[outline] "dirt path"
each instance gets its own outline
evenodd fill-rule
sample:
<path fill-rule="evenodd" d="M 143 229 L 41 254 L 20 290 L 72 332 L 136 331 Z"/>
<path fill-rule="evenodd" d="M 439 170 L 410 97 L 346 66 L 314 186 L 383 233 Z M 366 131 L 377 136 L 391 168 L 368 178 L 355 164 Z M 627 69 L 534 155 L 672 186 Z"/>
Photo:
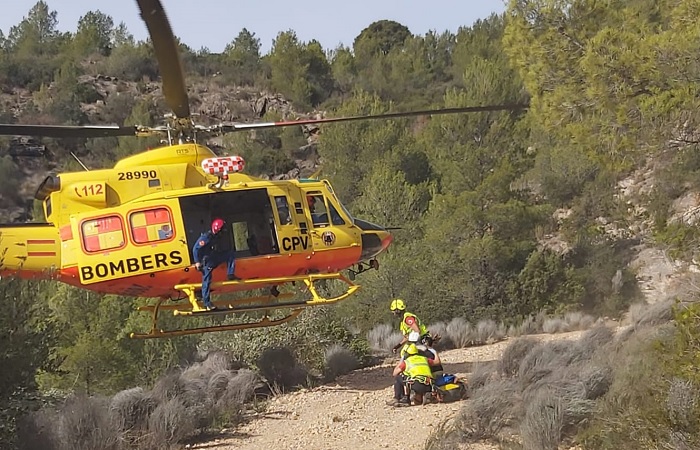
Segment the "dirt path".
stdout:
<path fill-rule="evenodd" d="M 405 408 L 393 408 L 386 405 L 386 401 L 392 398 L 393 390 L 390 363 L 356 371 L 340 378 L 336 382 L 310 390 L 305 390 L 272 398 L 265 411 L 235 431 L 234 435 L 195 445 L 190 448 L 225 450 L 294 449 L 317 450 L 391 449 L 402 450 L 406 447 L 405 433 L 410 432 L 413 439 L 418 439 L 421 444 L 415 448 L 422 448 L 430 433 L 441 423 L 456 414 L 463 403 L 435 404 Z M 509 340 L 491 345 L 441 352 L 446 372 L 467 375 L 475 363 L 499 359 Z M 538 337 L 544 340 L 573 337 L 581 333 L 577 332 L 558 335 L 544 335 Z M 497 448 L 483 444 L 475 444 L 467 448 L 478 450 L 489 450 Z"/>

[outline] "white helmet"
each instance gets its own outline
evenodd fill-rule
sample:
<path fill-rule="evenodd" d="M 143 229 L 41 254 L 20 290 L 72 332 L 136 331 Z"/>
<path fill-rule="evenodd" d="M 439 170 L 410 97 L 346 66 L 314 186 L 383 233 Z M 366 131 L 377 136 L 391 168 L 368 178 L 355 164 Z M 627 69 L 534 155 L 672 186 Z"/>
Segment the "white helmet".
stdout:
<path fill-rule="evenodd" d="M 420 337 L 420 333 L 415 331 L 411 331 L 408 336 L 408 341 L 411 342 L 415 343 L 419 341 Z"/>

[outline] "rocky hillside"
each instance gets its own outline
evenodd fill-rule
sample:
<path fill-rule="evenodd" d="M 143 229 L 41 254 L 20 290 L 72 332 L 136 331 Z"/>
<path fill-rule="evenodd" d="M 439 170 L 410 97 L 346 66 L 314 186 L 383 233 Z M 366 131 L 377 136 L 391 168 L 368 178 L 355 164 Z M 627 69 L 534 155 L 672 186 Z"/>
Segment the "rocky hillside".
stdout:
<path fill-rule="evenodd" d="M 278 120 L 290 120 L 312 116 L 295 111 L 291 103 L 280 94 L 259 91 L 249 87 L 228 86 L 217 82 L 215 77 L 192 84 L 188 93 L 190 99 L 193 120 L 198 124 L 209 125 L 221 122 L 246 122 L 259 121 L 267 114 Z M 0 139 L 0 157 L 5 156 L 12 159 L 20 173 L 20 185 L 15 196 L 3 198 L 0 192 L 0 216 L 2 220 L 11 222 L 30 220 L 32 213 L 32 198 L 37 186 L 48 173 L 79 169 L 71 157 L 56 157 L 55 147 L 64 144 L 56 140 L 25 137 L 9 139 Z M 149 103 L 151 111 L 156 111 L 155 123 L 169 112 L 162 100 L 162 85 L 158 82 L 132 82 L 105 75 L 82 75 L 77 82 L 90 92 L 91 102 L 80 102 L 80 108 L 89 124 L 113 124 L 118 116 L 127 112 L 118 110 L 124 105 L 129 105 L 144 101 Z M 316 147 L 318 127 L 304 125 L 303 130 L 308 142 L 292 155 L 297 167 L 288 173 L 274 175 L 274 178 L 292 178 L 300 175 L 307 176 L 317 170 L 319 163 Z M 26 117 L 37 101 L 37 94 L 21 88 L 6 87 L 0 94 L 0 110 L 4 110 L 16 117 Z M 101 156 L 84 150 L 85 142 L 71 142 L 78 147 L 75 151 L 90 168 L 101 167 L 93 160 L 99 160 Z M 222 137 L 208 137 L 206 144 L 218 153 L 235 153 L 235 149 L 224 148 Z M 35 115 L 32 123 L 43 124 L 53 124 L 51 117 Z M 53 82 L 46 91 L 49 96 L 56 90 Z M 320 117 L 323 113 L 314 113 L 313 117 Z M 132 142 L 139 142 L 136 137 Z"/>

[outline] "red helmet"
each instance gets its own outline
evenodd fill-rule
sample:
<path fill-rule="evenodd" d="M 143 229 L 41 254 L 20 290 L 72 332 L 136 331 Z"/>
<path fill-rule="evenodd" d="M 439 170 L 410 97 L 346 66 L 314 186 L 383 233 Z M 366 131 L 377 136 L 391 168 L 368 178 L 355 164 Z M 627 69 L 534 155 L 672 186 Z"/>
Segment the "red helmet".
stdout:
<path fill-rule="evenodd" d="M 211 229 L 212 233 L 217 234 L 223 228 L 225 224 L 224 220 L 220 219 L 221 218 L 217 218 L 212 221 L 211 225 Z"/>

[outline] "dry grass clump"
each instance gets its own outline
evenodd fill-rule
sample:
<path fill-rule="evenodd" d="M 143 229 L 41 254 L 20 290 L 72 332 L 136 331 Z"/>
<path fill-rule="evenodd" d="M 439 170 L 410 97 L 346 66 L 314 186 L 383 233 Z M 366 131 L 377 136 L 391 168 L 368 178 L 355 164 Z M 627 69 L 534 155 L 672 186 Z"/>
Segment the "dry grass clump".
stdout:
<path fill-rule="evenodd" d="M 562 333 L 568 331 L 568 325 L 563 318 L 555 317 L 546 319 L 543 325 L 543 331 L 549 334 Z"/>
<path fill-rule="evenodd" d="M 612 331 L 601 325 L 588 330 L 579 340 L 541 342 L 533 338 L 523 337 L 515 340 L 506 348 L 501 361 L 477 365 L 469 378 L 470 398 L 452 427 L 444 428 L 442 432 L 450 442 L 472 442 L 487 439 L 503 442 L 515 434 L 520 435 L 518 448 L 537 450 L 557 449 L 567 439 L 571 438 L 579 427 L 594 415 L 597 400 L 610 389 L 614 372 L 599 359 L 599 354 L 605 352 L 607 347 L 615 345 Z M 569 317 L 571 324 L 587 325 L 592 322 L 583 315 Z"/>
<path fill-rule="evenodd" d="M 522 440 L 524 450 L 557 450 L 561 441 L 563 422 L 564 409 L 562 400 L 556 393 L 549 389 L 545 388 L 535 391 L 531 398 L 526 399 L 525 415 L 520 427 L 520 433 Z"/>
<path fill-rule="evenodd" d="M 296 358 L 290 349 L 286 347 L 269 348 L 262 352 L 256 364 L 262 376 L 264 377 L 268 384 L 283 391 L 288 388 L 302 386 L 307 384 L 309 375 L 307 370 L 297 362 Z"/>
<path fill-rule="evenodd" d="M 130 389 L 121 391 L 112 397 L 109 407 L 109 411 L 112 424 L 120 433 L 135 433 L 141 430 L 147 423 L 148 417 L 153 411 L 157 405 L 156 399 L 148 392 L 140 387 Z"/>
<path fill-rule="evenodd" d="M 379 324 L 369 331 L 367 335 L 367 340 L 370 348 L 374 353 L 382 355 L 390 355 L 392 352 L 392 348 L 402 340 L 402 335 L 389 324 Z"/>
<path fill-rule="evenodd" d="M 499 372 L 506 377 L 512 377 L 517 374 L 522 361 L 538 343 L 537 339 L 525 337 L 521 337 L 510 343 L 506 348 L 499 363 Z"/>
<path fill-rule="evenodd" d="M 430 324 L 429 329 L 430 333 L 433 337 L 440 336 L 440 340 L 435 343 L 434 346 L 437 350 L 446 350 L 456 348 L 455 344 L 448 333 L 447 328 L 447 324 L 441 321 Z"/>
<path fill-rule="evenodd" d="M 670 299 L 651 304 L 641 303 L 636 303 L 631 305 L 625 317 L 625 321 L 635 329 L 648 326 L 657 326 L 668 322 L 673 319 L 673 307 L 676 302 Z"/>
<path fill-rule="evenodd" d="M 197 418 L 194 411 L 188 408 L 180 398 L 172 398 L 163 403 L 160 403 L 148 418 L 148 428 L 149 432 L 147 439 L 151 448 L 167 448 L 177 443 L 181 442 L 186 438 L 194 434 L 196 430 L 195 422 Z"/>
<path fill-rule="evenodd" d="M 583 330 L 585 330 L 591 327 L 596 323 L 596 319 L 589 315 L 578 312 L 570 312 L 561 317 L 552 317 L 544 319 L 542 326 L 542 331 L 549 334 L 562 333 Z"/>
<path fill-rule="evenodd" d="M 473 344 L 480 345 L 495 343 L 505 338 L 506 336 L 506 329 L 503 323 L 498 324 L 492 320 L 480 320 L 475 327 L 475 335 L 473 340 Z"/>
<path fill-rule="evenodd" d="M 570 312 L 565 314 L 564 319 L 568 326 L 568 331 L 573 331 L 586 330 L 592 327 L 596 322 L 596 320 L 593 316 L 579 312 Z"/>
<path fill-rule="evenodd" d="M 471 324 L 461 317 L 455 317 L 446 325 L 446 334 L 457 348 L 464 348 L 474 344 L 475 338 L 475 331 Z"/>
<path fill-rule="evenodd" d="M 514 380 L 506 379 L 499 379 L 486 384 L 478 391 L 478 395 L 473 396 L 469 402 L 465 404 L 455 422 L 457 428 L 463 437 L 471 442 L 494 437 L 503 429 L 511 425 L 515 419 L 521 415 L 522 403 L 521 392 Z"/>
<path fill-rule="evenodd" d="M 542 325 L 537 322 L 536 318 L 530 315 L 529 315 L 518 325 L 514 325 L 510 327 L 509 332 L 509 336 L 516 337 L 527 335 L 536 334 L 542 332 Z"/>
<path fill-rule="evenodd" d="M 359 366 L 359 362 L 355 354 L 347 348 L 339 344 L 334 344 L 325 351 L 325 375 L 328 380 L 332 380 L 341 375 L 346 374 L 358 368 Z"/>
<path fill-rule="evenodd" d="M 111 399 L 79 395 L 73 396 L 54 410 L 44 409 L 29 416 L 23 425 L 23 443 L 21 448 L 25 450 L 51 449 L 106 450 L 147 450 L 168 449 L 185 442 L 192 436 L 222 420 L 231 425 L 240 420 L 244 403 L 251 399 L 260 380 L 254 372 L 244 369 L 234 370 L 225 355 L 211 355 L 206 359 L 179 372 L 173 372 L 159 379 L 153 389 L 133 388 L 116 393 Z"/>
<path fill-rule="evenodd" d="M 117 431 L 110 423 L 108 399 L 100 397 L 89 397 L 82 395 L 77 395 L 68 398 L 58 417 L 55 435 L 58 441 L 58 447 L 62 449 L 88 450 L 101 449 L 108 450 L 117 449 L 119 439 Z"/>
<path fill-rule="evenodd" d="M 456 317 L 446 324 L 443 322 L 438 322 L 429 326 L 429 330 L 433 336 L 440 335 L 441 338 L 436 347 L 440 350 L 455 348 L 464 348 L 477 345 L 483 345 L 493 343 L 501 340 L 506 337 L 508 333 L 506 326 L 502 323 L 497 323 L 492 320 L 482 320 L 473 325 L 465 319 L 461 317 Z"/>
<path fill-rule="evenodd" d="M 695 386 L 691 381 L 678 378 L 674 378 L 669 385 L 665 406 L 670 420 L 678 429 L 691 429 L 697 426 L 697 424 L 688 419 L 693 417 L 700 404 L 700 395 L 698 392 L 698 386 Z"/>
<path fill-rule="evenodd" d="M 474 366 L 471 373 L 468 377 L 468 382 L 467 386 L 471 393 L 478 390 L 493 380 L 498 379 L 498 362 L 494 361 L 489 361 L 487 362 L 477 362 Z"/>

